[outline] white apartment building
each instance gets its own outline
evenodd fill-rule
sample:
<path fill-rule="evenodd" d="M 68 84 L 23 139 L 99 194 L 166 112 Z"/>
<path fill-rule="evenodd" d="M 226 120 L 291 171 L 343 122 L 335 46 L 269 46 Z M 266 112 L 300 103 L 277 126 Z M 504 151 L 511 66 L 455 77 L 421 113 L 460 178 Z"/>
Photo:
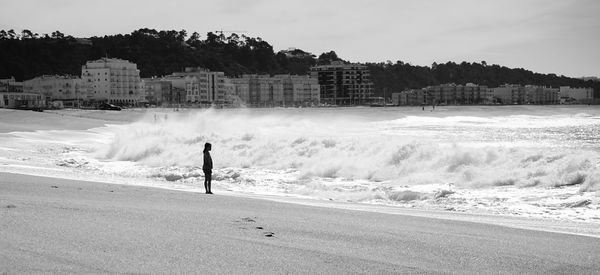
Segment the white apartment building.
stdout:
<path fill-rule="evenodd" d="M 63 101 L 66 106 L 79 106 L 79 104 L 84 98 L 86 96 L 84 87 L 82 85 L 82 79 L 76 76 L 64 75 L 65 76 L 57 75 L 44 75 L 32 79 L 23 81 L 23 91 L 26 93 L 34 93 L 42 95 L 45 102 L 49 104 L 50 102 L 58 100 Z"/>
<path fill-rule="evenodd" d="M 506 84 L 496 88 L 492 88 L 492 93 L 496 100 L 497 100 L 502 104 L 559 104 L 559 90 L 555 88 L 530 85 L 525 86 L 513 84 Z"/>
<path fill-rule="evenodd" d="M 465 85 L 457 85 L 452 83 L 433 86 L 429 86 L 421 89 L 413 89 L 392 93 L 392 103 L 395 105 L 410 105 L 414 106 L 421 105 L 461 105 L 484 104 L 491 104 L 493 100 L 492 92 L 488 87 L 469 83 Z"/>
<path fill-rule="evenodd" d="M 239 100 L 243 105 L 250 105 L 250 78 L 231 78 L 230 81 L 232 84 L 234 88 L 234 94 Z"/>
<path fill-rule="evenodd" d="M 200 103 L 200 92 L 198 83 L 198 79 L 194 76 L 186 75 L 178 75 L 172 74 L 164 77 L 160 79 L 171 83 L 172 91 L 171 102 L 179 104 L 194 103 Z"/>
<path fill-rule="evenodd" d="M 139 71 L 136 64 L 128 61 L 114 58 L 103 58 L 93 61 L 88 61 L 82 68 L 82 79 L 83 83 L 86 87 L 87 93 L 87 100 L 94 101 L 105 101 L 120 105 L 135 105 L 145 100 Z"/>
<path fill-rule="evenodd" d="M 203 68 L 197 67 L 187 67 L 184 72 L 174 72 L 171 76 L 175 78 L 180 77 L 188 77 L 191 81 L 186 82 L 186 101 L 190 103 L 215 104 L 226 104 L 226 79 L 223 72 L 213 72 Z"/>
<path fill-rule="evenodd" d="M 470 83 L 463 85 L 457 85 L 453 83 L 443 84 L 424 88 L 425 92 L 422 102 L 417 102 L 420 104 L 446 104 L 450 105 L 461 104 L 488 104 L 491 100 L 491 94 L 486 86 L 482 86 Z"/>
<path fill-rule="evenodd" d="M 492 93 L 495 98 L 502 104 L 510 105 L 515 104 L 522 104 L 526 103 L 526 92 L 524 87 L 520 85 L 505 84 L 499 87 L 492 88 Z"/>
<path fill-rule="evenodd" d="M 400 92 L 396 92 L 392 93 L 392 105 L 402 106 L 411 105 L 416 106 L 414 105 L 432 104 L 430 101 L 434 98 L 430 96 L 429 97 L 424 87 L 423 89 L 415 89 L 407 90 Z"/>
<path fill-rule="evenodd" d="M 239 78 L 234 78 L 230 81 L 235 85 L 236 95 L 249 106 L 261 107 L 284 106 L 284 89 L 283 80 L 279 78 L 271 77 L 267 75 L 246 74 Z"/>
<path fill-rule="evenodd" d="M 0 108 L 37 108 L 44 107 L 46 104 L 41 94 L 35 93 L 13 92 L 0 92 Z"/>
<path fill-rule="evenodd" d="M 306 76 L 291 75 L 287 74 L 288 75 L 275 75 L 274 78 L 281 79 L 283 85 L 284 105 L 285 106 L 318 105 L 320 101 L 320 86 L 317 79 Z"/>
<path fill-rule="evenodd" d="M 225 78 L 224 82 L 225 98 L 225 105 L 236 107 L 240 107 L 245 106 L 245 103 L 241 101 L 241 100 L 236 94 L 235 85 L 229 78 Z"/>
<path fill-rule="evenodd" d="M 559 89 L 557 88 L 546 87 L 533 85 L 525 85 L 526 103 L 529 104 L 541 104 L 545 105 L 550 104 L 559 104 L 560 100 L 559 95 Z"/>

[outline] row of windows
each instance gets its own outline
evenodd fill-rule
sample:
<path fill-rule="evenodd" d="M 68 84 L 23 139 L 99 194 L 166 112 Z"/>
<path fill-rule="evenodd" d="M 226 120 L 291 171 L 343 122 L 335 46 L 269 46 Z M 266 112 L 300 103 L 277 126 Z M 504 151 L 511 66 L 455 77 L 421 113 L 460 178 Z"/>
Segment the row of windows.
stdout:
<path fill-rule="evenodd" d="M 5 100 L 6 99 L 17 100 L 41 100 L 41 96 L 37 95 L 4 95 Z"/>
<path fill-rule="evenodd" d="M 111 91 L 111 94 L 128 94 L 126 93 L 128 92 L 123 93 L 120 93 Z M 129 94 L 131 95 L 135 93 L 131 90 L 128 93 Z M 99 92 L 101 93 L 102 91 L 94 91 L 94 94 L 97 94 Z M 106 90 L 104 90 L 104 93 L 107 94 L 108 94 L 108 91 Z"/>

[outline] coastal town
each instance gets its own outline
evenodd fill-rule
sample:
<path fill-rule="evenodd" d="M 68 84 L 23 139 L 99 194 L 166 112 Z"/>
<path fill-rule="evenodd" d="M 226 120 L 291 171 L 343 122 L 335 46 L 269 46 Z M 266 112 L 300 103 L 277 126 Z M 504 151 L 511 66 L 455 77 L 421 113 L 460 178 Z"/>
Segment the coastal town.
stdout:
<path fill-rule="evenodd" d="M 234 77 L 227 76 L 224 72 L 213 71 L 200 67 L 188 67 L 169 75 L 141 78 L 137 64 L 126 60 L 108 57 L 86 62 L 81 68 L 81 75 L 44 75 L 19 82 L 13 77 L 0 80 L 0 108 L 43 110 L 53 108 L 97 108 L 103 104 L 120 107 L 183 107 L 196 108 L 219 107 L 318 107 L 341 106 L 413 106 L 434 105 L 504 105 L 527 104 L 543 105 L 562 104 L 597 104 L 593 88 L 557 87 L 547 87 L 532 85 L 505 84 L 498 87 L 491 87 L 470 83 L 463 85 L 451 83 L 401 91 L 389 91 L 382 97 L 376 97 L 368 68 L 364 65 L 338 61 L 333 61 L 326 65 L 312 66 L 308 75 L 274 74 L 245 74 Z"/>

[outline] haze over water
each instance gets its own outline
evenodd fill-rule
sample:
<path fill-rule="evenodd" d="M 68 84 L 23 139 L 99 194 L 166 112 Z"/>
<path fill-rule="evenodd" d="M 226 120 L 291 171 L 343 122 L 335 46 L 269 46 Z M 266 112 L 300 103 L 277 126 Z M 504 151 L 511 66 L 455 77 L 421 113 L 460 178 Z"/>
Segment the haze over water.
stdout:
<path fill-rule="evenodd" d="M 588 106 L 564 107 L 560 106 L 442 107 L 434 109 L 404 108 L 259 109 L 172 111 L 150 112 L 139 122 L 121 125 L 110 125 L 85 131 L 54 131 L 16 132 L 0 135 L 2 141 L 0 170 L 132 184 L 139 184 L 195 191 L 202 190 L 202 149 L 205 142 L 213 143 L 214 176 L 214 191 L 299 197 L 314 199 L 476 213 L 492 213 L 594 222 L 600 222 L 600 109 Z"/>

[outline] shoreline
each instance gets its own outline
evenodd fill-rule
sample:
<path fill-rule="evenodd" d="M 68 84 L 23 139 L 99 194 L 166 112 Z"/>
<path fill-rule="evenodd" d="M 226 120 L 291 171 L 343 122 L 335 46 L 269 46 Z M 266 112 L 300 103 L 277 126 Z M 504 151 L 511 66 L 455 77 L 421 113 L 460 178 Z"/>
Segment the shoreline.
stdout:
<path fill-rule="evenodd" d="M 330 274 L 371 273 L 385 274 L 392 273 L 462 274 L 467 273 L 555 273 L 572 274 L 593 273 L 600 270 L 600 239 L 581 236 L 519 229 L 478 223 L 310 206 L 231 196 L 198 194 L 138 186 L 109 184 L 9 174 L 3 174 L 0 190 L 0 273 L 262 273 L 266 274 L 297 273 L 326 273 Z"/>
<path fill-rule="evenodd" d="M 383 214 L 399 215 L 464 222 L 468 222 L 507 227 L 515 229 L 520 229 L 581 236 L 596 238 L 600 239 L 600 227 L 597 223 L 585 222 L 578 222 L 570 220 L 545 219 L 537 217 L 530 217 L 483 213 L 458 212 L 429 209 L 409 208 L 391 205 L 350 202 L 332 201 L 286 196 L 246 193 L 223 190 L 219 190 L 217 185 L 217 190 L 220 195 L 235 198 L 254 199 L 313 207 Z M 77 181 L 89 183 L 110 184 L 110 185 L 140 187 L 196 194 L 204 194 L 203 186 L 194 187 L 186 186 L 180 186 L 186 188 L 176 188 L 166 185 L 162 186 L 111 182 L 103 182 L 92 180 L 87 180 L 21 173 L 17 172 L 0 172 L 0 176 L 7 174 L 61 180 Z"/>

